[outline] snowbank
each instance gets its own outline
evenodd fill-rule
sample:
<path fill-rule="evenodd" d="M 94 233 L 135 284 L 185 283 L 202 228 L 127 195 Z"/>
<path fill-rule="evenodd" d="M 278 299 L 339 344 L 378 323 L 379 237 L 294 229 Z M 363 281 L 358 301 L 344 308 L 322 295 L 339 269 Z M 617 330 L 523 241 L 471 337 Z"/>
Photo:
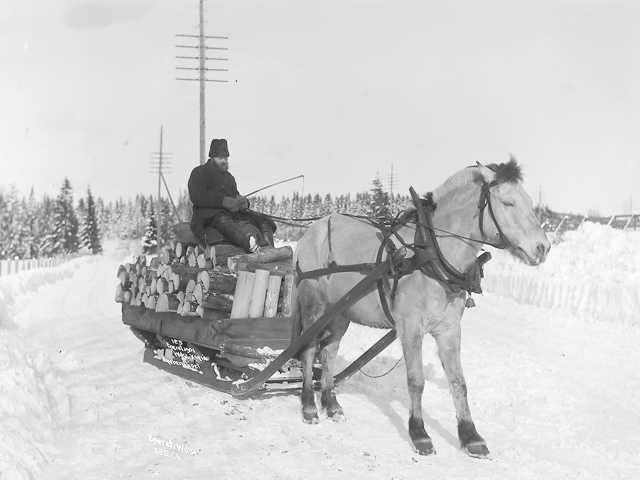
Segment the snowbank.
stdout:
<path fill-rule="evenodd" d="M 0 328 L 5 328 L 13 326 L 12 313 L 16 298 L 22 295 L 34 293 L 41 286 L 53 283 L 62 279 L 71 277 L 78 268 L 89 261 L 93 261 L 92 257 L 78 257 L 68 262 L 54 267 L 42 268 L 35 270 L 29 270 L 6 276 L 0 277 Z"/>
<path fill-rule="evenodd" d="M 37 478 L 36 474 L 40 469 L 56 452 L 54 439 L 56 426 L 69 415 L 69 398 L 63 383 L 58 377 L 58 373 L 44 353 L 28 354 L 29 344 L 19 333 L 0 330 L 0 426 L 0 478 L 10 480 L 17 480 Z"/>
<path fill-rule="evenodd" d="M 69 404 L 67 391 L 59 377 L 59 371 L 45 354 L 36 350 L 22 330 L 23 326 L 16 319 L 18 313 L 22 313 L 38 303 L 38 289 L 71 277 L 82 267 L 97 260 L 93 257 L 80 257 L 58 266 L 25 271 L 0 278 L 0 426 L 0 478 L 16 480 L 36 478 L 40 469 L 56 452 L 54 438 L 57 425 L 69 415 Z"/>
<path fill-rule="evenodd" d="M 491 251 L 494 258 L 486 267 L 483 287 L 486 291 L 512 298 L 519 302 L 554 309 L 563 309 L 578 315 L 584 315 L 597 319 L 634 324 L 640 324 L 640 232 L 617 230 L 607 226 L 586 222 L 576 231 L 565 232 L 563 241 L 553 246 L 546 262 L 538 267 L 527 266 L 506 253 Z"/>

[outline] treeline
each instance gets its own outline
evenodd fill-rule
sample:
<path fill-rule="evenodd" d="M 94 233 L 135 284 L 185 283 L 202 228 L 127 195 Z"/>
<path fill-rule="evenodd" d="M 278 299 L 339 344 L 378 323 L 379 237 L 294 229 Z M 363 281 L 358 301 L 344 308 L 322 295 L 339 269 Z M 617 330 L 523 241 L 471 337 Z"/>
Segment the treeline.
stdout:
<path fill-rule="evenodd" d="M 95 200 L 89 188 L 87 194 L 75 204 L 70 180 L 65 179 L 58 195 L 54 198 L 46 195 L 37 200 L 33 191 L 26 197 L 21 197 L 14 186 L 7 192 L 0 191 L 0 259 L 18 258 L 23 259 L 47 257 L 63 254 L 75 253 L 83 250 L 94 254 L 102 251 L 96 206 Z"/>
<path fill-rule="evenodd" d="M 14 186 L 5 191 L 0 190 L 0 259 L 48 257 L 59 254 L 80 252 L 97 253 L 102 252 L 102 238 L 139 239 L 144 250 L 152 250 L 155 246 L 167 243 L 173 239 L 173 227 L 179 220 L 189 222 L 193 210 L 186 191 L 177 194 L 175 211 L 169 200 L 164 198 L 159 201 L 149 196 L 139 194 L 132 198 L 106 202 L 98 197 L 94 197 L 89 188 L 84 196 L 75 201 L 71 184 L 66 178 L 56 198 L 45 195 L 37 199 L 33 191 L 22 197 Z M 374 178 L 372 191 L 338 196 L 314 194 L 301 195 L 297 193 L 287 197 L 261 196 L 251 197 L 251 209 L 260 212 L 280 217 L 297 219 L 319 217 L 335 212 L 374 216 L 380 218 L 388 217 L 407 207 L 411 199 L 405 195 L 391 195 L 383 190 L 380 180 Z M 297 240 L 304 231 L 303 227 L 278 224 L 277 237 L 284 240 Z"/>

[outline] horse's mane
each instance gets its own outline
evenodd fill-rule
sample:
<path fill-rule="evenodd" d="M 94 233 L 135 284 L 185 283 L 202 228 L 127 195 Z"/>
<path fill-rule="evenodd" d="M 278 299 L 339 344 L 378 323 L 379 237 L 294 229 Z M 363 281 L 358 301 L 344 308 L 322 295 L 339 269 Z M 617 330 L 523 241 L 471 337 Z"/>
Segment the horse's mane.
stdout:
<path fill-rule="evenodd" d="M 471 183 L 479 183 L 483 181 L 501 183 L 509 182 L 516 183 L 522 180 L 522 170 L 516 159 L 512 156 L 508 162 L 497 164 L 493 163 L 485 166 L 479 164 L 465 168 L 453 174 L 441 185 L 433 191 L 433 196 L 436 201 L 442 198 L 451 192 Z"/>
<path fill-rule="evenodd" d="M 507 182 L 516 183 L 522 180 L 523 176 L 521 167 L 513 156 L 511 156 L 509 161 L 505 163 L 487 165 L 487 167 L 495 173 L 494 180 L 497 183 L 503 183 Z"/>

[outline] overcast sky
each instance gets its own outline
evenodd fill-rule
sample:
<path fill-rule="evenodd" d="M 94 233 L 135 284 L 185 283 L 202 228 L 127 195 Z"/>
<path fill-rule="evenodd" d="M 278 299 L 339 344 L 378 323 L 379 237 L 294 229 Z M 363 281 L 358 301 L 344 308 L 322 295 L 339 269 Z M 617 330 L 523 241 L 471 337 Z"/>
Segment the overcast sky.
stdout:
<path fill-rule="evenodd" d="M 640 45 L 640 2 L 632 1 L 577 0 L 414 2 L 368 1 L 210 1 L 205 1 L 207 34 L 229 34 L 230 84 L 207 84 L 207 136 L 229 139 L 232 170 L 243 192 L 281 178 L 305 173 L 305 192 L 366 191 L 377 172 L 385 177 L 394 164 L 397 192 L 413 185 L 420 191 L 436 188 L 449 174 L 476 161 L 501 162 L 512 152 L 524 166 L 526 187 L 535 200 L 541 185 L 544 202 L 562 211 L 617 213 L 629 211 L 631 196 L 640 207 L 640 70 L 637 59 Z M 190 171 L 198 162 L 198 83 L 175 81 L 176 33 L 197 33 L 197 0 L 1 0 L 0 13 L 0 185 L 15 184 L 21 191 L 56 192 L 64 176 L 69 176 L 78 196 L 89 184 L 98 195 L 110 199 L 155 191 L 156 181 L 149 172 L 150 152 L 157 150 L 160 124 L 166 127 L 166 147 L 174 156 L 169 184 L 174 192 L 184 188 Z"/>

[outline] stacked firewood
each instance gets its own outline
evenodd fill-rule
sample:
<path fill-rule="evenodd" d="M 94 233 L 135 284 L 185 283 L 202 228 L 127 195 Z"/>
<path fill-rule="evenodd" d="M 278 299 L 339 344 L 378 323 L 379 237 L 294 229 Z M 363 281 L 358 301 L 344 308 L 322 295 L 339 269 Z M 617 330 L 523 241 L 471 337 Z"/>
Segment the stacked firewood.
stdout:
<path fill-rule="evenodd" d="M 157 312 L 174 312 L 183 316 L 213 317 L 218 318 L 274 317 L 278 314 L 289 316 L 291 312 L 294 279 L 291 266 L 292 251 L 290 247 L 268 249 L 258 254 L 230 255 L 234 252 L 221 250 L 217 257 L 215 245 L 205 248 L 195 245 L 185 246 L 178 242 L 174 248 L 162 249 L 157 256 L 149 258 L 142 255 L 136 258 L 134 262 L 120 265 L 117 273 L 118 281 L 115 298 L 116 302 L 127 303 L 132 306 L 142 306 Z"/>

